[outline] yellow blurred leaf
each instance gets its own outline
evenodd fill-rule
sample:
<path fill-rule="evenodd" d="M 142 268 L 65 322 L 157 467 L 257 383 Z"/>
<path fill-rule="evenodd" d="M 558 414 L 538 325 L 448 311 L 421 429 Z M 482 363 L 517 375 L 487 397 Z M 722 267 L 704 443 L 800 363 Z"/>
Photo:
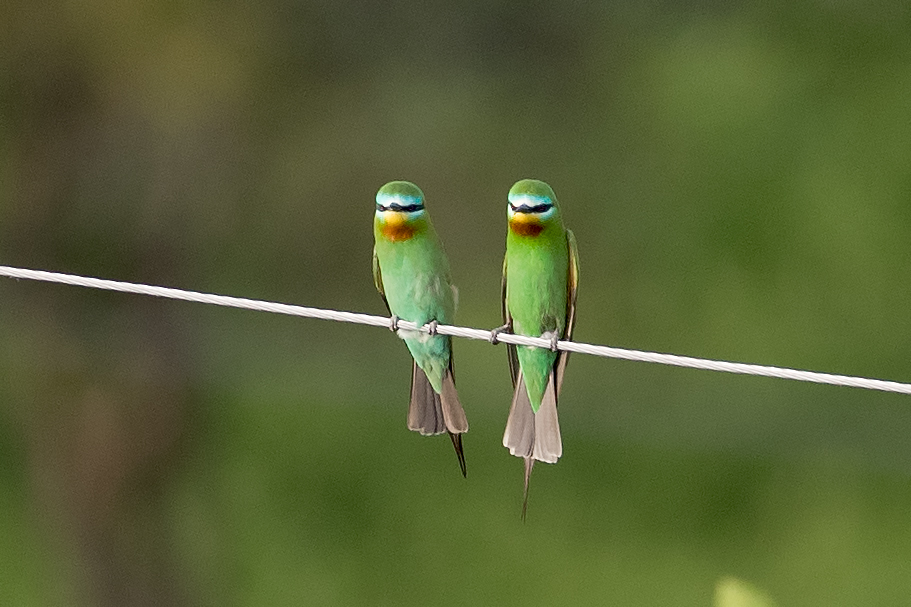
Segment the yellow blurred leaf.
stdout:
<path fill-rule="evenodd" d="M 776 607 L 775 603 L 766 595 L 754 586 L 741 580 L 731 577 L 720 579 L 716 586 L 714 602 L 715 607 Z"/>

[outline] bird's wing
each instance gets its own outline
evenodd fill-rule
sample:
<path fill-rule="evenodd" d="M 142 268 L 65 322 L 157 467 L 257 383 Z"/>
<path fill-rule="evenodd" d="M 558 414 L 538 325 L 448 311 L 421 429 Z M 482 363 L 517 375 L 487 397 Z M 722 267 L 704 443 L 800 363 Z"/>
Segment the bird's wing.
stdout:
<path fill-rule="evenodd" d="M 503 271 L 501 285 L 501 303 L 502 317 L 504 325 L 508 325 L 510 331 L 512 331 L 512 318 L 509 312 L 507 298 L 507 257 L 504 255 Z M 516 345 L 506 344 L 511 377 L 514 389 L 518 382 L 518 377 L 520 370 L 517 354 L 517 350 Z"/>
<path fill-rule="evenodd" d="M 372 263 L 374 283 L 377 290 L 381 296 L 386 307 L 387 311 L 391 313 L 384 289 L 381 270 L 375 247 L 373 251 Z"/>
<path fill-rule="evenodd" d="M 568 264 L 567 289 L 566 318 L 563 340 L 572 340 L 576 317 L 576 303 L 579 272 L 579 259 L 575 236 L 571 230 L 567 230 Z M 558 355 L 556 365 L 556 386 L 558 395 L 562 387 L 563 378 L 570 352 L 561 351 Z"/>

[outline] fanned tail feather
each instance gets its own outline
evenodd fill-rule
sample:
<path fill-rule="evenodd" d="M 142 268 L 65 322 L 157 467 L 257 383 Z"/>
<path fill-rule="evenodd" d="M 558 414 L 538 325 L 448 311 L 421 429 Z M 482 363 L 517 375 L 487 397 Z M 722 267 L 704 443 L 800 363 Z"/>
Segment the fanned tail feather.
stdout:
<path fill-rule="evenodd" d="M 442 392 L 439 396 L 441 401 L 441 409 L 445 425 L 448 430 L 453 433 L 464 433 L 468 431 L 468 425 L 466 415 L 458 397 L 451 368 L 446 371 L 443 378 L 442 387 Z"/>
<path fill-rule="evenodd" d="M 461 434 L 468 431 L 468 423 L 457 394 L 451 369 L 447 369 L 443 379 L 443 387 L 442 394 L 437 394 L 423 370 L 414 362 L 411 395 L 408 417 L 408 428 L 424 435 L 435 435 L 448 431 L 464 477 L 467 473 Z"/>
<path fill-rule="evenodd" d="M 411 393 L 407 424 L 410 430 L 419 432 L 423 435 L 435 435 L 446 431 L 440 396 L 434 390 L 423 370 L 414 362 L 413 368 Z"/>
<path fill-rule="evenodd" d="M 526 389 L 523 375 L 520 372 L 517 382 L 503 440 L 504 447 L 508 448 L 511 454 L 518 457 L 529 457 L 547 463 L 556 463 L 562 453 L 562 445 L 557 410 L 557 398 L 555 386 L 555 375 L 551 373 L 538 413 L 533 412 Z"/>
<path fill-rule="evenodd" d="M 552 371 L 544 393 L 541 405 L 535 415 L 535 433 L 533 451 L 532 455 L 535 460 L 547 463 L 556 463 L 562 455 L 562 443 L 557 411 L 557 397 L 555 385 L 555 375 Z"/>
<path fill-rule="evenodd" d="M 520 371 L 517 380 L 516 387 L 503 439 L 503 445 L 515 456 L 524 458 L 525 468 L 522 515 L 524 521 L 527 509 L 530 476 L 535 462 L 556 463 L 562 454 L 562 443 L 557 412 L 556 376 L 552 371 L 538 413 L 533 412 L 525 385 L 524 378 Z"/>
<path fill-rule="evenodd" d="M 518 457 L 532 457 L 535 437 L 535 422 L 534 415 L 526 389 L 523 375 L 519 373 L 503 439 L 503 446 L 509 449 L 511 454 Z"/>

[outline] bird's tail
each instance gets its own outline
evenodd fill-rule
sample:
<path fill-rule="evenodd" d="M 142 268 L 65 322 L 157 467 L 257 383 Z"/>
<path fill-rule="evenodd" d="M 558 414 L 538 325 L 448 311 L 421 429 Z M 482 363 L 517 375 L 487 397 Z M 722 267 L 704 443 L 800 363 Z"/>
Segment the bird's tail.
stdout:
<path fill-rule="evenodd" d="M 467 419 L 458 397 L 454 382 L 451 365 L 444 375 L 442 385 L 442 394 L 437 394 L 423 370 L 414 362 L 410 403 L 408 415 L 408 428 L 424 435 L 434 435 L 449 432 L 463 476 L 466 476 L 466 467 L 462 443 L 461 434 L 468 431 Z"/>
<path fill-rule="evenodd" d="M 562 454 L 562 443 L 557 412 L 556 377 L 552 371 L 542 399 L 541 405 L 536 414 L 532 409 L 523 377 L 520 371 L 518 377 L 511 407 L 503 439 L 503 446 L 508 448 L 511 454 L 525 459 L 525 474 L 523 508 L 523 520 L 527 506 L 529 480 L 535 462 L 556 463 Z"/>

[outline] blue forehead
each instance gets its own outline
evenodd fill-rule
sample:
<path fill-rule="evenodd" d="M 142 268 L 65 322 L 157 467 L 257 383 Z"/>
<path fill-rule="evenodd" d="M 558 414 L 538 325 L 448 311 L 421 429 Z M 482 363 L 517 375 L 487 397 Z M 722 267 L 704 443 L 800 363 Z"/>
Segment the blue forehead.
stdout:
<path fill-rule="evenodd" d="M 552 199 L 546 195 L 535 194 L 523 192 L 519 193 L 510 192 L 508 196 L 508 200 L 512 205 L 517 207 L 523 205 L 531 207 L 542 205 L 552 205 L 553 203 Z"/>
<path fill-rule="evenodd" d="M 377 193 L 376 198 L 376 203 L 384 207 L 394 203 L 396 203 L 402 206 L 423 205 L 423 197 L 400 193 L 387 193 L 382 191 Z"/>

